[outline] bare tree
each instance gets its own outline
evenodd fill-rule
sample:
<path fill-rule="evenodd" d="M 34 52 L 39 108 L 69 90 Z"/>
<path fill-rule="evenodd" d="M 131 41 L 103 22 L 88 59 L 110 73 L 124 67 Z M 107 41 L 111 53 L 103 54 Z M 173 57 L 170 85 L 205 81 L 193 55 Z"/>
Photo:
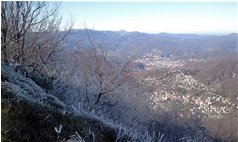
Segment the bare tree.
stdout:
<path fill-rule="evenodd" d="M 89 102 L 90 104 L 89 91 L 91 84 L 90 78 L 91 74 L 89 69 L 88 66 L 89 61 L 88 61 L 90 57 L 89 56 L 89 51 L 88 53 L 87 49 L 83 48 L 82 51 L 82 53 L 80 57 L 79 55 L 78 62 L 78 67 L 81 69 L 79 69 L 81 73 L 81 75 L 78 71 L 77 74 L 78 78 L 81 78 L 81 85 L 83 86 L 85 95 L 85 98 L 88 104 Z"/>
<path fill-rule="evenodd" d="M 108 46 L 106 46 L 102 44 L 97 42 L 94 37 L 94 31 L 90 31 L 86 29 L 87 39 L 89 42 L 89 47 L 81 47 L 81 52 L 79 53 L 80 55 L 78 61 L 78 73 L 78 77 L 80 77 L 82 83 L 85 90 L 85 94 L 87 102 L 91 101 L 90 100 L 90 91 L 95 90 L 93 91 L 94 95 L 93 100 L 96 105 L 100 102 L 102 96 L 113 93 L 115 90 L 122 86 L 125 81 L 130 78 L 129 77 L 131 72 L 128 66 L 130 62 L 128 61 L 120 65 L 114 63 L 108 60 Z"/>
<path fill-rule="evenodd" d="M 31 67 L 35 71 L 41 72 L 43 70 L 48 71 L 46 65 L 50 63 L 53 64 L 52 60 L 55 54 L 59 51 L 59 47 L 60 47 L 67 36 L 73 24 L 66 26 L 66 29 L 61 29 L 61 17 L 58 15 L 60 6 L 59 3 L 38 2 L 28 1 L 6 1 L 1 3 L 1 28 L 2 60 L 5 62 L 15 62 L 21 64 L 22 67 Z M 64 32 L 60 32 L 60 30 L 68 30 Z"/>

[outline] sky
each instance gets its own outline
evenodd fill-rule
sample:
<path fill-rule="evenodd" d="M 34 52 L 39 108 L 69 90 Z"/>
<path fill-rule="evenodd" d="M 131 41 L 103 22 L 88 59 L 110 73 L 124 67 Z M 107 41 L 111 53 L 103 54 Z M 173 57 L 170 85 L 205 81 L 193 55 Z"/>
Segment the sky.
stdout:
<path fill-rule="evenodd" d="M 92 29 L 93 28 L 96 30 L 104 30 L 117 31 L 121 30 L 132 31 L 136 31 L 150 33 L 158 33 L 162 32 L 173 33 L 200 33 L 204 34 L 217 33 L 232 33 L 237 32 L 237 2 L 68 2 L 64 1 L 66 2 L 62 2 L 62 6 L 61 11 L 63 15 L 64 22 L 66 22 L 70 19 L 69 17 L 73 18 L 75 23 L 74 24 L 74 29 L 81 29 L 85 27 Z"/>

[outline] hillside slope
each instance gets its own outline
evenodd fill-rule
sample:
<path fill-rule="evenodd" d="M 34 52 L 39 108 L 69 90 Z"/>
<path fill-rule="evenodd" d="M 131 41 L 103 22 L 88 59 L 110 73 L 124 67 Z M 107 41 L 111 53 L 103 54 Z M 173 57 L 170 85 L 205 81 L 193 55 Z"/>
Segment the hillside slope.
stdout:
<path fill-rule="evenodd" d="M 15 71 L 13 66 L 2 64 L 1 75 L 1 90 L 2 98 L 1 102 L 2 104 L 1 108 L 2 118 L 1 125 L 2 123 L 2 129 L 1 133 L 3 142 L 14 141 L 22 142 L 31 141 L 37 142 L 48 141 L 65 141 L 70 139 L 74 139 L 80 142 L 80 138 L 84 138 L 85 141 L 91 141 L 106 142 L 115 141 L 117 137 L 116 129 L 110 127 L 99 120 L 90 117 L 85 115 L 78 115 L 72 112 L 70 108 L 63 103 L 54 96 L 51 95 L 44 92 L 42 88 L 29 78 L 27 78 Z M 126 139 L 126 136 L 120 138 L 122 139 Z M 60 125 L 62 125 L 62 129 L 60 130 Z"/>

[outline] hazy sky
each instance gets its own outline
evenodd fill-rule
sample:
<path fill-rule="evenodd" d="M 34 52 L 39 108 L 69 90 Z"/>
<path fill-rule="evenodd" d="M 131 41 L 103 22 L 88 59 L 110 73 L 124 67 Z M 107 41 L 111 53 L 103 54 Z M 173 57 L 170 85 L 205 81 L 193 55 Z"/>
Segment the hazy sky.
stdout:
<path fill-rule="evenodd" d="M 74 18 L 75 22 L 74 28 L 83 28 L 85 23 L 88 28 L 92 28 L 94 24 L 95 30 L 111 30 L 116 31 L 122 29 L 128 31 L 137 31 L 151 33 L 167 32 L 172 33 L 227 33 L 236 32 L 237 19 L 237 6 L 235 2 L 166 2 L 99 2 L 62 2 L 62 7 L 63 19 L 67 21 L 70 14 Z"/>

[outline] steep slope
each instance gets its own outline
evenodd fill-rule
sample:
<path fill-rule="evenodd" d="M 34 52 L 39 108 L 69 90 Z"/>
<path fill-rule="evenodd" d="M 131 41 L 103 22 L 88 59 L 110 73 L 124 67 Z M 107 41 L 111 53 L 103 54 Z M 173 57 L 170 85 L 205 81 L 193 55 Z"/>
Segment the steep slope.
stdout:
<path fill-rule="evenodd" d="M 230 59 L 226 59 L 214 60 L 206 62 L 189 62 L 184 65 L 183 68 L 187 73 L 192 75 L 205 84 L 209 85 L 214 84 L 218 84 L 220 85 L 220 89 L 221 91 L 219 93 L 227 96 L 233 98 L 231 99 L 236 99 L 238 91 L 238 62 L 236 58 L 231 58 L 230 56 Z"/>
<path fill-rule="evenodd" d="M 55 97 L 51 95 L 46 93 L 42 90 L 40 86 L 36 85 L 35 82 L 30 79 L 25 77 L 19 73 L 15 71 L 13 66 L 2 64 L 1 75 L 1 97 L 2 129 L 1 133 L 2 135 L 2 141 L 6 142 L 9 141 L 16 141 L 20 142 L 31 141 L 37 142 L 48 141 L 64 141 L 68 139 L 74 139 L 79 141 L 81 137 L 86 141 L 91 141 L 106 142 L 115 141 L 117 137 L 117 130 L 104 123 L 103 122 L 92 117 L 86 115 L 73 113 L 69 106 L 67 106 L 62 102 Z M 125 134 L 121 139 L 127 139 Z"/>

